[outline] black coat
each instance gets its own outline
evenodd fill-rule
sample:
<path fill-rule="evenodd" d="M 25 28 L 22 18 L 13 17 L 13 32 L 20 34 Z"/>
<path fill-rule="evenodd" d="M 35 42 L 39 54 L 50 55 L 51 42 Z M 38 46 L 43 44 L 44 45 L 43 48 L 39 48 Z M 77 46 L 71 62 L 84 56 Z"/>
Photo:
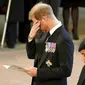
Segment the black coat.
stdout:
<path fill-rule="evenodd" d="M 85 0 L 61 0 L 61 5 L 59 6 L 64 7 L 85 7 Z"/>
<path fill-rule="evenodd" d="M 10 9 L 9 18 L 10 23 L 11 22 L 24 21 L 24 0 L 12 0 Z"/>
<path fill-rule="evenodd" d="M 28 43 L 27 41 L 27 45 L 26 47 L 28 58 L 32 59 L 36 59 L 35 60 L 34 66 L 38 68 L 37 75 L 37 77 L 33 77 L 32 84 L 33 85 L 67 85 L 67 76 L 68 78 L 71 74 L 73 62 L 73 60 L 74 46 L 72 41 L 69 35 L 63 26 L 62 26 L 56 30 L 49 38 L 48 41 L 47 38 L 47 34 L 45 33 L 41 35 L 40 36 L 38 39 L 33 40 L 30 42 Z M 53 49 L 50 50 L 50 52 L 46 52 L 46 43 L 49 44 L 48 47 L 48 49 L 50 45 L 52 47 L 53 45 Z M 47 64 L 50 59 L 50 63 L 53 64 L 49 66 L 49 64 Z M 47 40 L 47 42 L 45 41 Z M 54 52 L 51 52 L 52 51 Z"/>
<path fill-rule="evenodd" d="M 0 7 L 3 5 L 4 1 L 5 0 L 0 0 Z"/>
<path fill-rule="evenodd" d="M 85 65 L 84 65 L 81 72 L 77 85 L 85 85 Z"/>
<path fill-rule="evenodd" d="M 9 18 L 10 23 L 11 21 L 14 22 L 20 21 L 21 22 L 28 21 L 28 14 L 30 10 L 33 6 L 36 2 L 37 4 L 37 0 L 12 0 L 10 9 Z M 7 2 L 10 0 L 4 0 L 6 2 L 7 6 L 9 4 Z"/>

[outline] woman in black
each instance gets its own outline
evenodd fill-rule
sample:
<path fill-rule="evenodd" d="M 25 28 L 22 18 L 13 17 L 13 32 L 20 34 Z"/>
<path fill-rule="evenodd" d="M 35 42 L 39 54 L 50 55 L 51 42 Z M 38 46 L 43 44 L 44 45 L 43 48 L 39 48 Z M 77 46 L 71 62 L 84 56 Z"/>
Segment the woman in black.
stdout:
<path fill-rule="evenodd" d="M 63 7 L 63 13 L 62 11 L 64 25 L 67 31 L 69 31 L 69 29 L 68 28 L 70 27 L 68 27 L 70 14 L 70 8 L 71 10 L 71 15 L 72 19 L 73 23 L 72 21 L 73 25 L 72 31 L 73 37 L 74 40 L 78 40 L 79 39 L 78 32 L 78 26 L 79 12 L 79 8 L 77 7 L 85 7 L 85 0 L 61 0 L 61 7 Z"/>
<path fill-rule="evenodd" d="M 70 14 L 70 8 L 71 10 L 71 15 L 73 23 L 72 33 L 73 35 L 73 39 L 78 40 L 79 39 L 78 34 L 78 23 L 79 15 L 79 11 L 78 7 L 79 5 L 78 0 L 74 1 L 75 0 L 61 0 L 61 7 L 63 7 L 63 13 L 62 11 L 64 25 L 67 31 L 69 31 L 69 29 L 68 28 L 70 27 L 68 27 Z"/>

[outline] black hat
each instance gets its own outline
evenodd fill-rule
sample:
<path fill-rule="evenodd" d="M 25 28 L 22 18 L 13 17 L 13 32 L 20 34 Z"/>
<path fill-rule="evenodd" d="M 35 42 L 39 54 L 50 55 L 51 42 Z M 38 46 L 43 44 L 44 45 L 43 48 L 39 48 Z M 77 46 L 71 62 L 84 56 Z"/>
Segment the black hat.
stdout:
<path fill-rule="evenodd" d="M 85 38 L 80 44 L 78 51 L 80 52 L 81 50 L 85 49 Z"/>

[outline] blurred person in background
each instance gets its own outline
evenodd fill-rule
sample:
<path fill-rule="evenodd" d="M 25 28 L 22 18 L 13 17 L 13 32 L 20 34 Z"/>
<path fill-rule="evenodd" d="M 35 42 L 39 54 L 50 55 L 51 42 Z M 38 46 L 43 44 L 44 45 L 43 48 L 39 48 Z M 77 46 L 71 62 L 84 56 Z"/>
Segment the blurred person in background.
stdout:
<path fill-rule="evenodd" d="M 84 65 L 81 71 L 77 85 L 85 85 L 85 66 Z M 85 38 L 81 43 L 78 50 L 82 55 L 82 59 L 84 63 L 85 64 Z"/>
<path fill-rule="evenodd" d="M 6 39 L 5 37 L 6 43 L 8 48 L 14 48 L 16 43 L 17 37 L 17 22 L 21 21 L 22 23 L 24 20 L 24 0 L 12 0 L 11 3 L 9 15 L 7 26 L 6 35 Z M 9 3 L 9 0 L 8 1 Z M 7 4 L 8 4 L 8 3 L 7 2 Z"/>
<path fill-rule="evenodd" d="M 31 23 L 28 19 L 28 13 L 29 11 L 32 7 L 37 1 L 35 0 L 12 0 L 10 9 L 8 21 L 6 33 L 6 39 L 5 37 L 6 43 L 8 48 L 14 48 L 16 44 L 17 38 L 19 42 L 24 43 L 26 42 L 30 29 L 30 23 Z M 7 6 L 6 7 L 7 9 L 8 5 L 8 1 L 10 0 L 5 0 Z"/>
<path fill-rule="evenodd" d="M 79 8 L 79 4 L 78 0 L 73 1 L 75 0 L 61 0 L 61 5 L 60 5 L 63 9 L 62 8 L 63 12 L 62 10 L 63 21 L 65 28 L 69 33 L 69 23 L 70 13 L 71 15 L 72 21 L 72 25 L 73 27 L 71 31 L 72 31 L 73 38 L 74 40 L 78 40 L 79 39 L 78 32 L 78 26 L 79 14 L 79 10 L 78 6 Z"/>

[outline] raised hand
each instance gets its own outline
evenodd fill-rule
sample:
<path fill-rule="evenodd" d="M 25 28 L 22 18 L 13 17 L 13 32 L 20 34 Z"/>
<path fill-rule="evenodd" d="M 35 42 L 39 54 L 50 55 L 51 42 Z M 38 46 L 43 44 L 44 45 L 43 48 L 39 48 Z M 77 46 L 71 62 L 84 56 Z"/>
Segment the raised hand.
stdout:
<path fill-rule="evenodd" d="M 39 25 L 40 27 L 40 22 L 39 21 L 34 23 L 33 24 L 33 25 L 29 34 L 29 37 L 32 39 L 36 36 L 37 32 L 40 28 Z"/>

